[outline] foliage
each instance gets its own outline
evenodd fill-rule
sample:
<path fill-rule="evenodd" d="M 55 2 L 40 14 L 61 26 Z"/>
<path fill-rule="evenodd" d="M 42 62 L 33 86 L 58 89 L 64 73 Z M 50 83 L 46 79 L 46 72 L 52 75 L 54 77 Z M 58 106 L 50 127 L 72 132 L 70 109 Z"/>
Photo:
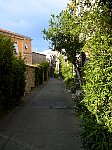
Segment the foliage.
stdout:
<path fill-rule="evenodd" d="M 50 40 L 52 45 L 53 46 L 55 50 L 57 50 L 61 52 L 64 48 L 65 50 L 69 61 L 70 61 L 74 64 L 75 64 L 76 56 L 76 51 L 79 51 L 83 44 L 81 43 L 79 43 L 78 32 L 80 30 L 78 26 L 79 23 L 78 22 L 76 19 L 77 17 L 71 15 L 69 11 L 70 10 L 65 10 L 67 11 L 62 11 L 59 15 L 55 16 L 54 14 L 50 16 L 52 17 L 51 18 L 49 22 L 49 28 L 46 32 L 46 29 L 43 30 L 44 36 L 44 37 L 46 40 Z M 73 30 L 76 29 L 78 30 Z"/>
<path fill-rule="evenodd" d="M 43 81 L 47 81 L 48 79 L 48 71 L 49 67 L 49 63 L 50 62 L 44 61 L 39 64 L 37 64 L 37 67 L 35 73 L 35 84 L 37 87 L 39 83 L 40 86 L 43 82 Z"/>
<path fill-rule="evenodd" d="M 88 52 L 89 59 L 86 63 L 84 68 L 83 68 L 85 76 L 85 82 L 83 88 L 85 95 L 85 99 L 76 105 L 83 110 L 84 108 L 83 117 L 84 122 L 83 126 L 85 131 L 83 135 L 84 141 L 84 145 L 86 145 L 86 149 L 97 149 L 108 150 L 112 149 L 112 103 L 112 63 L 112 46 L 111 39 L 112 41 L 111 35 L 112 31 L 111 20 L 111 16 L 112 14 L 110 4 L 110 0 L 104 0 L 98 1 L 94 4 L 90 3 L 92 1 L 85 1 L 88 3 L 84 3 L 84 6 L 90 6 L 87 11 L 83 11 L 77 16 L 73 14 L 77 8 L 75 8 L 72 12 L 69 8 L 63 11 L 57 16 L 52 15 L 48 31 L 44 30 L 45 38 L 52 41 L 52 43 L 56 49 L 60 51 L 63 49 L 65 49 L 68 58 L 74 65 L 76 60 L 76 52 Z M 63 71 L 66 79 L 66 74 L 69 69 L 66 71 L 64 64 L 63 67 Z M 80 2 L 83 3 L 83 0 Z M 84 8 L 81 9 L 84 10 Z"/>
<path fill-rule="evenodd" d="M 54 78 L 58 78 L 59 76 L 58 68 L 57 70 L 55 67 L 54 74 Z"/>
<path fill-rule="evenodd" d="M 71 63 L 65 62 L 63 54 L 62 56 L 61 54 L 59 58 L 60 62 L 60 70 L 61 68 L 60 72 L 63 78 L 65 83 L 66 83 L 67 87 L 71 89 L 73 93 L 74 92 L 75 92 L 76 85 L 75 84 L 75 75 L 73 73 L 73 65 Z"/>
<path fill-rule="evenodd" d="M 90 114 L 87 115 L 86 113 L 86 116 L 83 117 L 83 121 L 82 125 L 83 129 L 82 138 L 83 138 L 82 142 L 83 140 L 83 145 L 86 150 L 110 150 L 112 147 L 112 135 L 109 131 L 108 133 L 108 129 L 103 127 L 102 125 L 98 124 L 95 118 Z"/>
<path fill-rule="evenodd" d="M 81 125 L 82 129 L 83 129 L 81 134 L 83 146 L 84 149 L 89 150 L 110 150 L 112 147 L 112 133 L 108 132 L 108 128 L 107 128 L 100 124 L 98 124 L 96 119 L 94 115 L 92 115 L 90 111 L 88 111 L 87 107 L 85 105 L 83 100 L 84 96 L 82 93 L 81 94 L 76 96 L 74 102 L 74 108 L 77 113 L 77 115 L 79 115 L 80 116 L 82 121 Z"/>
<path fill-rule="evenodd" d="M 44 77 L 44 81 L 47 81 L 48 79 L 48 75 L 49 63 L 48 61 L 43 61 L 43 63 L 42 61 L 40 65 L 43 67 Z"/>
<path fill-rule="evenodd" d="M 37 64 L 37 67 L 35 69 L 35 84 L 37 87 L 39 83 L 40 86 L 43 82 L 45 80 L 43 79 L 44 75 L 42 74 L 44 74 L 43 67 L 39 64 Z"/>
<path fill-rule="evenodd" d="M 10 38 L 1 34 L 0 35 L 0 110 L 3 111 L 8 111 L 9 109 L 20 101 L 21 96 L 23 96 L 24 92 L 25 82 L 25 78 L 24 74 L 25 70 L 25 66 L 24 61 L 15 57 L 15 51 L 13 43 Z"/>
<path fill-rule="evenodd" d="M 107 18 L 105 15 L 106 11 L 107 13 L 107 8 L 103 7 L 102 6 L 102 11 L 98 13 L 98 10 L 94 11 L 93 17 L 94 15 L 97 23 L 98 21 L 96 28 L 95 27 L 96 32 L 87 40 L 83 49 L 86 50 L 88 49 L 90 54 L 89 62 L 85 65 L 85 75 L 86 83 L 84 87 L 84 90 L 86 94 L 84 100 L 85 104 L 90 112 L 95 115 L 96 118 L 98 123 L 108 127 L 109 131 L 112 132 L 112 90 L 111 92 L 112 86 L 112 68 L 111 64 L 112 56 L 111 35 L 110 34 L 111 29 L 110 22 L 110 16 L 109 14 Z M 90 15 L 91 20 L 92 23 L 92 15 Z M 94 28 L 93 25 L 90 29 L 90 30 Z M 93 18 L 93 22 L 94 24 L 94 20 Z M 89 24 L 88 22 L 87 26 Z"/>
<path fill-rule="evenodd" d="M 84 48 L 83 46 L 83 51 L 88 52 L 89 56 L 89 59 L 84 68 L 85 72 L 85 77 L 86 83 L 83 87 L 85 93 L 85 97 L 83 101 L 82 102 L 78 104 L 80 110 L 80 107 L 84 109 L 82 116 L 83 116 L 83 123 L 84 131 L 82 135 L 83 139 L 83 143 L 85 147 L 87 150 L 91 149 L 106 150 L 110 150 L 112 147 L 112 93 L 112 68 L 111 64 L 112 58 L 111 34 L 111 14 L 108 8 L 108 4 L 107 6 L 103 5 L 100 9 L 98 8 L 93 9 L 92 7 L 89 12 L 85 12 L 84 16 L 82 16 L 81 21 L 81 33 L 83 33 L 81 39 L 85 41 Z"/>
<path fill-rule="evenodd" d="M 26 68 L 26 64 L 25 66 L 24 60 L 15 58 L 13 60 L 12 67 L 13 71 L 12 69 L 13 77 L 13 81 L 14 81 L 13 85 L 13 89 L 11 90 L 13 90 L 13 94 L 14 98 L 16 101 L 17 104 L 21 98 L 24 94 L 25 84 L 26 86 L 25 81 L 25 73 L 24 75 Z"/>

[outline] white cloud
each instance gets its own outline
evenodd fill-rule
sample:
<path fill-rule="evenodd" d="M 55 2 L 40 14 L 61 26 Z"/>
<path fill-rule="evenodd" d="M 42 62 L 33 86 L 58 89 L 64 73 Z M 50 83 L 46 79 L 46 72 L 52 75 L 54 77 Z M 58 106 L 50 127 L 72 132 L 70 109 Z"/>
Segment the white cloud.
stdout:
<path fill-rule="evenodd" d="M 42 15 L 47 13 L 51 13 L 51 11 L 56 12 L 60 12 L 58 11 L 62 9 L 62 8 L 64 9 L 66 5 L 69 0 L 55 0 L 57 1 L 51 0 L 45 0 L 47 1 L 41 0 L 17 0 L 19 1 L 15 0 L 0 0 L 0 6 L 1 10 L 3 10 L 5 11 L 0 13 L 9 13 L 9 15 L 12 14 L 14 16 L 28 16 L 33 14 L 34 16 L 36 12 L 37 14 L 35 15 Z"/>
<path fill-rule="evenodd" d="M 48 26 L 48 22 L 50 18 L 50 14 L 52 13 L 57 14 L 62 10 L 65 9 L 66 6 L 69 1 L 69 0 L 30 0 L 0 0 L 0 27 L 6 29 L 11 30 L 15 32 L 27 35 L 32 37 L 35 44 L 36 45 L 35 37 L 37 36 L 41 36 L 38 38 L 41 38 L 40 42 L 42 41 L 42 32 L 41 34 L 42 29 L 47 27 Z M 39 45 L 40 46 L 42 44 L 39 44 Z M 38 48 L 38 45 L 37 46 Z"/>

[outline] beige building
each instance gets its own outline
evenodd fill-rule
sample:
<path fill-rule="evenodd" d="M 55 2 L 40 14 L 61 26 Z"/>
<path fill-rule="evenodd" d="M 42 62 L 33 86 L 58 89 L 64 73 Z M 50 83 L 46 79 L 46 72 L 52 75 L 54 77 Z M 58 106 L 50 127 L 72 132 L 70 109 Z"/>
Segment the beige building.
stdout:
<path fill-rule="evenodd" d="M 25 63 L 28 64 L 32 64 L 32 48 L 31 43 L 32 39 L 31 38 L 17 33 L 6 30 L 0 28 L 0 33 L 2 33 L 10 37 L 11 37 L 11 38 L 14 43 L 15 49 L 16 49 L 16 53 L 19 57 L 20 53 L 21 55 L 25 60 Z"/>

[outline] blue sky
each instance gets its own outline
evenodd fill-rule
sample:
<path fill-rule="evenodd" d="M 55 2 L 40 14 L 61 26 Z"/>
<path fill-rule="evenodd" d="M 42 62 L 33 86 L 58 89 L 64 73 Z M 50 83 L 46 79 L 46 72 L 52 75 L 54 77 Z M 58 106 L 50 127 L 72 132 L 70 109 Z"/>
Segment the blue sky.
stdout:
<path fill-rule="evenodd" d="M 70 0 L 0 0 L 0 28 L 1 28 L 15 32 L 21 34 L 31 37 L 33 39 L 32 44 L 32 46 L 35 50 L 36 51 L 40 52 L 44 50 L 48 49 L 49 43 L 43 39 L 43 35 L 42 32 L 43 28 L 48 28 L 48 22 L 52 13 L 55 14 L 59 14 L 61 11 L 62 10 L 66 8 L 68 2 L 69 4 Z"/>

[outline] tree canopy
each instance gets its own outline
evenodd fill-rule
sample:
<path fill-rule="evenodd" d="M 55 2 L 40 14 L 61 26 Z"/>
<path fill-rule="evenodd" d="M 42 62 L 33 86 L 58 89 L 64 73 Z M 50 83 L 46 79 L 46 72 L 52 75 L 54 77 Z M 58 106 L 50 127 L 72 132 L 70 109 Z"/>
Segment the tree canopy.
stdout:
<path fill-rule="evenodd" d="M 49 22 L 49 26 L 48 30 L 44 29 L 43 31 L 45 40 L 50 40 L 52 45 L 56 50 L 61 51 L 65 49 L 68 58 L 73 64 L 76 60 L 76 52 L 87 52 L 90 60 L 86 63 L 84 68 L 85 72 L 85 77 L 86 83 L 83 88 L 85 93 L 85 97 L 84 102 L 88 110 L 95 116 L 98 123 L 106 127 L 112 133 L 112 90 L 111 92 L 112 86 L 112 67 L 111 65 L 112 61 L 111 30 L 112 32 L 111 19 L 112 14 L 110 6 L 111 6 L 111 1 L 107 0 L 96 1 L 93 3 L 90 1 L 86 1 L 82 0 L 80 3 L 76 4 L 76 2 L 72 1 L 74 4 L 72 8 L 69 6 L 58 15 L 54 15 L 52 14 Z M 79 5 L 82 11 L 77 15 L 76 14 Z M 81 5 L 81 3 L 84 4 L 85 5 Z"/>

